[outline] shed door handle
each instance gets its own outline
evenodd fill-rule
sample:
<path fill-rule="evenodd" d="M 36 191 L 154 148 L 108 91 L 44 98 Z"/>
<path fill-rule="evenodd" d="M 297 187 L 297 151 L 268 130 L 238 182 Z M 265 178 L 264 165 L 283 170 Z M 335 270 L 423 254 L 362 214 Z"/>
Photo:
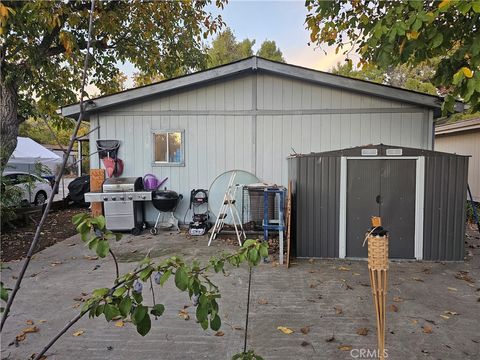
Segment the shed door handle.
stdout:
<path fill-rule="evenodd" d="M 376 203 L 379 204 L 380 204 L 381 200 L 381 195 L 377 195 L 376 198 Z"/>

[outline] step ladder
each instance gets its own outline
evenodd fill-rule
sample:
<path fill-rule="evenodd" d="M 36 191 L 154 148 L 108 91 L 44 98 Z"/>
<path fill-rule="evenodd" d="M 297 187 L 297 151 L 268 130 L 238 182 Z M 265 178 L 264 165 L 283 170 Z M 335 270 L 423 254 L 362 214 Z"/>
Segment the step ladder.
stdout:
<path fill-rule="evenodd" d="M 246 235 L 242 223 L 241 219 L 235 204 L 236 200 L 235 198 L 237 190 L 241 185 L 239 184 L 234 184 L 236 173 L 235 170 L 231 176 L 225 193 L 223 199 L 219 212 L 208 243 L 208 246 L 210 246 L 212 242 L 222 230 L 229 212 L 232 218 L 233 223 L 239 245 L 240 247 L 242 244 L 242 237 L 245 241 Z"/>

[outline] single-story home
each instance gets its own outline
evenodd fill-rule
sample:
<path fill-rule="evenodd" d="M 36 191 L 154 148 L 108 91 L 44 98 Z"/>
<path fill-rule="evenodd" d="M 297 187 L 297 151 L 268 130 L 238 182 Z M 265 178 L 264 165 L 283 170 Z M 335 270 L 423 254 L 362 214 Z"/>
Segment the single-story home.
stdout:
<path fill-rule="evenodd" d="M 150 172 L 162 179 L 168 177 L 167 186 L 187 197 L 192 189 L 207 188 L 217 176 L 228 170 L 237 169 L 251 172 L 261 180 L 286 186 L 288 181 L 287 157 L 295 153 L 323 152 L 371 144 L 386 144 L 423 150 L 433 150 L 434 132 L 434 120 L 441 115 L 442 99 L 438 97 L 268 60 L 255 56 L 207 70 L 89 100 L 87 117 L 94 131 L 90 133 L 91 150 L 97 139 L 113 139 L 121 141 L 118 156 L 124 163 L 123 176 L 142 176 Z M 79 115 L 79 103 L 61 108 L 62 115 L 75 118 Z M 188 207 L 188 200 L 183 200 L 177 210 L 180 220 Z M 102 164 L 98 156 L 91 156 L 90 168 L 101 168 Z M 152 223 L 157 213 L 153 207 L 147 206 L 147 220 Z M 462 110 L 463 104 L 456 103 L 457 110 Z"/>
<path fill-rule="evenodd" d="M 469 167 L 468 182 L 474 201 L 480 202 L 480 118 L 475 118 L 467 120 L 451 123 L 446 123 L 436 126 L 435 131 L 435 150 L 452 153 L 470 156 Z"/>

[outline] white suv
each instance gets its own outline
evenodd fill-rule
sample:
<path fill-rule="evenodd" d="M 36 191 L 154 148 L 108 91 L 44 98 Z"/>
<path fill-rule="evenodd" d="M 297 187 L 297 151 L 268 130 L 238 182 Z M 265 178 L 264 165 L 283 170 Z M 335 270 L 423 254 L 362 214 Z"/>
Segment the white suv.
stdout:
<path fill-rule="evenodd" d="M 50 195 L 52 191 L 52 187 L 48 181 L 38 176 L 24 172 L 11 172 L 5 171 L 2 176 L 8 180 L 9 185 L 14 186 L 22 190 L 22 200 L 35 205 L 41 205 L 45 203 Z"/>

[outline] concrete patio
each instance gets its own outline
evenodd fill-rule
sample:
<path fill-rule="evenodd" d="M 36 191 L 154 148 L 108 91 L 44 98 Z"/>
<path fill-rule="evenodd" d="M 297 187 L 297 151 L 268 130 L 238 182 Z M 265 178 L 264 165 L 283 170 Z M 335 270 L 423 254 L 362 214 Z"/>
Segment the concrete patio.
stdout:
<path fill-rule="evenodd" d="M 272 261 L 253 270 L 247 346 L 266 359 L 345 359 L 360 358 L 360 349 L 376 349 L 375 319 L 365 261 L 310 260 L 295 260 L 289 270 Z M 386 339 L 389 359 L 478 359 L 480 355 L 480 239 L 471 231 L 468 261 L 462 263 L 396 262 L 391 264 L 389 288 Z M 128 322 L 122 328 L 106 322 L 103 317 L 92 320 L 84 318 L 68 331 L 47 353 L 49 359 L 230 359 L 232 355 L 242 351 L 244 342 L 248 281 L 248 268 L 231 269 L 228 276 L 216 275 L 211 278 L 219 285 L 222 295 L 220 310 L 223 336 L 216 336 L 211 330 L 203 331 L 195 321 L 195 313 L 188 296 L 178 291 L 171 281 L 156 291 L 157 300 L 167 306 L 164 315 L 152 323 L 152 331 L 143 339 Z M 77 236 L 55 245 L 35 255 L 2 336 L 2 359 L 26 359 L 40 350 L 61 327 L 79 312 L 79 297 L 95 288 L 110 285 L 114 274 L 114 265 L 111 259 L 88 260 L 85 256 L 92 255 Z M 213 247 L 206 247 L 206 237 L 188 238 L 181 234 L 164 233 L 160 235 L 125 236 L 114 248 L 120 260 L 120 272 L 128 271 L 149 249 L 154 257 L 177 255 L 204 260 L 222 250 L 235 250 L 234 246 L 218 240 Z M 2 273 L 3 282 L 11 286 L 22 262 L 11 262 Z M 16 335 L 29 326 L 26 320 L 32 320 L 40 331 L 29 334 L 17 346 L 13 343 Z M 177 314 L 185 305 L 191 320 L 185 321 Z M 295 331 L 288 336 L 276 329 L 280 325 Z M 369 329 L 366 335 L 356 334 L 362 328 Z M 85 331 L 81 336 L 72 336 L 78 330 Z M 143 295 L 149 299 L 146 285 Z"/>

